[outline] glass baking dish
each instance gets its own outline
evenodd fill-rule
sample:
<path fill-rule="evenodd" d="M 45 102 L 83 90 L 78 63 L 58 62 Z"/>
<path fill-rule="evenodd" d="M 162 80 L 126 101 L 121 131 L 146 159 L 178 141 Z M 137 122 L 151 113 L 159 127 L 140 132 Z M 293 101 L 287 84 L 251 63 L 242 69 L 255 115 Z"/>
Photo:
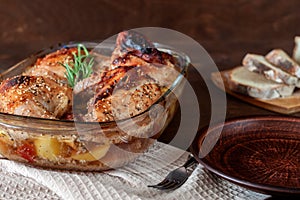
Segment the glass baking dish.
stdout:
<path fill-rule="evenodd" d="M 132 161 L 148 149 L 153 143 L 162 133 L 173 117 L 178 105 L 177 99 L 181 94 L 186 80 L 185 78 L 190 60 L 184 53 L 177 51 L 171 47 L 160 44 L 155 44 L 156 48 L 172 55 L 177 58 L 180 70 L 176 79 L 171 86 L 156 103 L 151 106 L 145 111 L 137 115 L 130 118 L 118 121 L 106 122 L 78 122 L 37 118 L 0 113 L 0 154 L 8 159 L 26 163 L 30 165 L 58 169 L 93 171 L 98 171 L 116 168 L 123 166 Z M 9 77 L 21 74 L 27 67 L 33 65 L 38 58 L 64 47 L 76 47 L 79 43 L 74 42 L 67 44 L 60 44 L 41 51 L 20 62 L 1 74 L 1 81 Z M 101 47 L 101 53 L 108 54 L 104 56 L 110 56 L 114 48 L 114 44 L 109 44 L 105 43 Z M 95 47 L 99 44 L 91 42 L 80 42 L 90 49 Z"/>

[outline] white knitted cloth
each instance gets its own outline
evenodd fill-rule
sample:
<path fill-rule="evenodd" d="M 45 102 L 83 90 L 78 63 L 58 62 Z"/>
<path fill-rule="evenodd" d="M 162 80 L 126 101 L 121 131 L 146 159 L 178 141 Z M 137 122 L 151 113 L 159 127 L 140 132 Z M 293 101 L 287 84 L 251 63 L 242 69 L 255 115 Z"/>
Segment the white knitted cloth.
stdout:
<path fill-rule="evenodd" d="M 122 168 L 105 172 L 71 172 L 56 170 L 48 170 L 27 166 L 23 164 L 4 159 L 0 159 L 0 199 L 46 199 L 87 200 L 93 199 L 98 200 L 112 200 L 119 199 L 126 200 L 132 199 L 136 200 L 143 199 L 160 199 L 164 200 L 173 199 L 181 199 L 196 200 L 203 199 L 207 200 L 212 199 L 249 199 L 254 200 L 267 198 L 268 196 L 250 191 L 235 185 L 217 177 L 207 172 L 200 164 L 195 170 L 185 184 L 176 190 L 168 192 L 160 191 L 146 186 L 150 184 L 155 184 L 162 180 L 168 172 L 183 164 L 186 160 L 188 153 L 176 148 L 162 143 L 156 142 L 152 148 L 134 162 Z"/>

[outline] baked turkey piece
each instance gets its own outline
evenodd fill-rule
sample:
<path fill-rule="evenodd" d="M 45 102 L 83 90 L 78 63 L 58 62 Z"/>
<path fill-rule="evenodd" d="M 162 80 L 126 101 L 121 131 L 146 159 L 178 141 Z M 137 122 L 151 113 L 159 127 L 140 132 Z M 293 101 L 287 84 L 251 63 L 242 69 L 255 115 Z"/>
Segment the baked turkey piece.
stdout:
<path fill-rule="evenodd" d="M 138 33 L 133 31 L 124 31 L 119 34 L 116 42 L 116 46 L 110 58 L 99 55 L 95 52 L 91 52 L 91 55 L 95 56 L 96 65 L 95 65 L 91 76 L 78 82 L 75 86 L 73 91 L 74 97 L 69 93 L 72 89 L 67 86 L 66 69 L 62 64 L 66 64 L 73 65 L 73 53 L 77 53 L 77 48 L 63 48 L 38 59 L 34 65 L 30 67 L 20 76 L 8 80 L 2 83 L 3 91 L 7 97 L 1 97 L 3 104 L 1 110 L 4 112 L 37 117 L 56 119 L 75 110 L 78 113 L 74 113 L 75 118 L 79 120 L 105 122 L 115 120 L 115 117 L 121 119 L 134 116 L 144 111 L 157 101 L 172 84 L 178 76 L 179 72 L 177 60 L 171 55 L 155 48 L 153 44 Z M 51 88 L 51 92 L 47 93 L 46 88 L 40 88 L 37 97 L 27 91 L 23 91 L 35 85 L 37 80 L 43 80 L 47 88 Z M 63 93 L 69 104 L 63 104 L 59 101 L 55 100 L 55 95 Z M 23 79 L 29 81 L 22 83 L 18 83 Z M 27 104 L 23 104 L 23 99 L 26 99 Z M 15 98 L 8 99 L 8 97 L 14 95 Z M 15 88 L 23 86 L 23 90 Z M 26 106 L 20 111 L 21 105 Z M 50 108 L 46 102 L 50 101 Z M 69 105 L 74 102 L 73 108 Z M 15 85 L 11 83 L 15 81 Z M 15 87 L 7 87 L 11 85 Z M 32 109 L 36 109 L 35 113 Z"/>
<path fill-rule="evenodd" d="M 172 56 L 164 52 L 158 50 L 138 33 L 131 31 L 126 31 L 119 34 L 117 39 L 115 51 L 112 53 L 110 70 L 102 72 L 99 76 L 99 82 L 92 87 L 88 87 L 93 90 L 93 97 L 88 101 L 87 114 L 83 117 L 84 121 L 96 121 L 105 122 L 127 118 L 135 115 L 144 111 L 157 101 L 172 84 L 179 74 L 177 60 Z M 82 91 L 75 91 L 79 96 L 81 92 L 87 93 L 86 88 L 81 87 Z M 90 82 L 94 82 L 94 76 L 87 78 Z M 81 100 L 75 100 L 77 103 Z M 86 82 L 88 80 L 82 80 Z"/>
<path fill-rule="evenodd" d="M 29 67 L 23 74 L 23 75 L 36 76 L 45 76 L 61 83 L 67 84 L 67 79 L 65 75 L 66 71 L 65 67 L 61 64 L 71 64 L 73 60 L 73 54 L 71 53 L 77 53 L 77 48 L 62 48 L 41 58 L 37 59 L 37 60 L 34 65 Z"/>
<path fill-rule="evenodd" d="M 54 119 L 58 119 L 66 113 L 71 107 L 72 92 L 70 88 L 60 84 L 47 77 L 39 76 L 18 76 L 10 78 L 3 81 L 0 86 L 0 111 L 6 113 L 18 115 L 22 115 L 36 117 Z"/>

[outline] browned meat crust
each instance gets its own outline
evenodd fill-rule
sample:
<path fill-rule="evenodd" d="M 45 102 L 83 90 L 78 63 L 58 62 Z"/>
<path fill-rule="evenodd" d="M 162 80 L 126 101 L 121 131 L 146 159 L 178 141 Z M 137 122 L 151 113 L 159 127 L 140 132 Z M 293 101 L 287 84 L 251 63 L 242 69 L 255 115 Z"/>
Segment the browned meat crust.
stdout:
<path fill-rule="evenodd" d="M 118 35 L 114 52 L 112 53 L 110 66 L 105 66 L 105 69 L 98 66 L 94 68 L 94 73 L 89 77 L 77 83 L 73 90 L 78 108 L 73 108 L 78 112 L 78 119 L 82 119 L 86 121 L 112 121 L 116 119 L 122 119 L 133 116 L 144 111 L 160 98 L 166 89 L 169 88 L 178 75 L 176 59 L 169 54 L 158 50 L 154 45 L 140 34 L 133 31 L 124 31 Z M 72 48 L 66 49 L 64 48 L 38 59 L 35 64 L 24 72 L 22 76 L 15 77 L 2 82 L 0 89 L 2 96 L 0 99 L 2 103 L 0 111 L 15 114 L 46 118 L 52 118 L 56 119 L 66 115 L 68 119 L 72 119 L 72 89 L 67 87 L 66 70 L 62 65 L 67 63 L 72 66 L 73 60 L 73 53 L 77 53 L 77 48 Z M 104 63 L 107 63 L 107 57 Z"/>
<path fill-rule="evenodd" d="M 38 76 L 45 76 L 52 79 L 66 84 L 67 80 L 65 76 L 66 70 L 62 65 L 63 64 L 67 64 L 65 63 L 71 64 L 73 60 L 73 56 L 72 53 L 77 53 L 77 48 L 71 48 L 67 49 L 63 48 L 61 49 L 49 54 L 42 58 L 39 58 L 34 65 L 24 72 L 23 75 Z"/>
<path fill-rule="evenodd" d="M 117 40 L 116 47 L 112 55 L 112 61 L 110 70 L 101 74 L 101 81 L 97 84 L 98 88 L 94 88 L 94 98 L 91 99 L 88 104 L 88 112 L 83 119 L 86 121 L 102 121 L 104 122 L 131 117 L 146 110 L 148 108 L 160 98 L 164 91 L 168 88 L 178 75 L 178 72 L 175 65 L 176 61 L 172 56 L 156 49 L 152 43 L 151 43 L 138 33 L 131 31 L 126 31 L 119 34 Z"/>
<path fill-rule="evenodd" d="M 0 111 L 3 112 L 12 114 L 29 116 L 36 117 L 55 119 L 59 118 L 70 109 L 71 105 L 71 100 L 72 92 L 70 88 L 64 86 L 59 84 L 52 80 L 46 77 L 26 76 L 17 76 L 12 78 L 7 79 L 1 83 L 0 88 Z"/>

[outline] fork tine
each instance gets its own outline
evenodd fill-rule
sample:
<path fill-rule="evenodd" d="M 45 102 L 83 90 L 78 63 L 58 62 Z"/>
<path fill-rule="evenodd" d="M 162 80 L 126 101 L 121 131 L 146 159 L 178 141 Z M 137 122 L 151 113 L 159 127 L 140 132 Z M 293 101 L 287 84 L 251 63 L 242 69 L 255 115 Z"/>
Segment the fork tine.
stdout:
<path fill-rule="evenodd" d="M 168 179 L 164 179 L 163 181 L 157 184 L 157 186 L 162 186 L 168 184 L 169 180 Z"/>
<path fill-rule="evenodd" d="M 168 179 L 164 179 L 163 181 L 155 185 L 148 185 L 148 187 L 160 188 L 164 185 L 168 184 L 169 182 L 169 180 Z"/>
<path fill-rule="evenodd" d="M 179 184 L 177 181 L 173 181 L 168 184 L 163 186 L 162 189 L 166 189 L 165 190 L 174 188 L 175 187 Z"/>
<path fill-rule="evenodd" d="M 185 164 L 178 168 L 172 171 L 168 174 L 164 180 L 159 183 L 155 185 L 148 185 L 148 187 L 151 187 L 162 190 L 171 190 L 179 188 L 182 185 L 186 182 L 191 172 L 188 171 L 188 167 L 194 166 L 192 165 L 196 163 L 198 163 L 197 162 L 193 156 L 189 156 L 188 160 L 185 163 Z"/>
<path fill-rule="evenodd" d="M 174 183 L 172 182 L 174 181 L 168 181 L 170 180 L 167 181 L 163 184 L 159 185 L 155 185 L 155 188 L 163 190 L 167 188 Z"/>
<path fill-rule="evenodd" d="M 186 180 L 182 181 L 173 181 L 169 184 L 159 188 L 159 189 L 164 190 L 173 190 L 178 188 L 182 185 L 183 185 Z"/>
<path fill-rule="evenodd" d="M 161 182 L 155 185 L 148 185 L 148 187 L 151 187 L 159 189 L 163 189 L 165 186 L 166 185 L 170 184 L 170 181 L 167 179 L 166 179 Z"/>

